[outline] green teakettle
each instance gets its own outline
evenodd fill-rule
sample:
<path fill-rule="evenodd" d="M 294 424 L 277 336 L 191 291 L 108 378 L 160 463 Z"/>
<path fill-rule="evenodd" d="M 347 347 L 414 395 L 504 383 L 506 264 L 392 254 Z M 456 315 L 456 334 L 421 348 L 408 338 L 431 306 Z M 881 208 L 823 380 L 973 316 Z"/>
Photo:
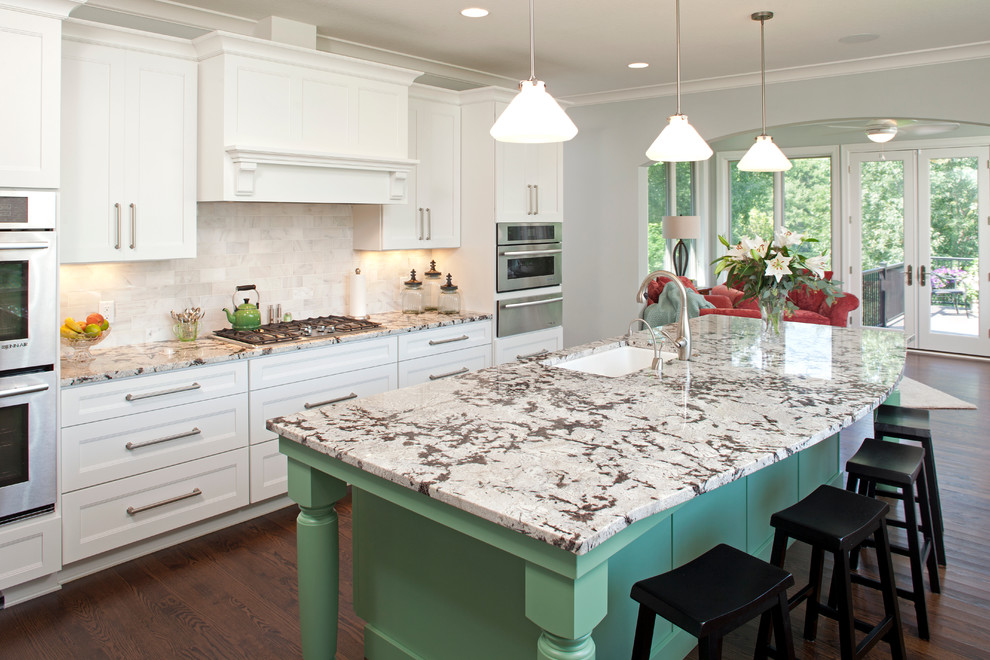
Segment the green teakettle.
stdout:
<path fill-rule="evenodd" d="M 233 302 L 236 310 L 232 313 L 226 308 L 221 309 L 226 313 L 228 320 L 232 325 L 232 329 L 237 330 L 251 330 L 258 329 L 261 324 L 261 314 L 259 309 L 260 301 L 260 296 L 254 284 L 250 285 L 238 285 L 233 296 Z M 237 303 L 238 292 L 255 290 L 256 304 L 249 304 L 249 298 L 243 298 L 243 303 L 239 305 Z"/>

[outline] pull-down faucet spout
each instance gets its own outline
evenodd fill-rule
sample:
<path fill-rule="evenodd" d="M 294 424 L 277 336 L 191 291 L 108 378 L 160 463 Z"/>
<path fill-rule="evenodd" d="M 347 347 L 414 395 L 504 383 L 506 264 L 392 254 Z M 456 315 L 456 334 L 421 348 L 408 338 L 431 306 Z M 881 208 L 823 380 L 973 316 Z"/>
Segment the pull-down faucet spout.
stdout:
<path fill-rule="evenodd" d="M 643 281 L 636 295 L 637 302 L 647 303 L 647 290 L 650 282 L 657 277 L 663 276 L 669 278 L 677 287 L 681 304 L 678 319 L 676 337 L 668 337 L 676 347 L 678 359 L 684 361 L 690 360 L 691 354 L 691 337 L 687 305 L 687 291 L 685 286 L 674 273 L 664 270 L 656 270 L 647 275 Z"/>

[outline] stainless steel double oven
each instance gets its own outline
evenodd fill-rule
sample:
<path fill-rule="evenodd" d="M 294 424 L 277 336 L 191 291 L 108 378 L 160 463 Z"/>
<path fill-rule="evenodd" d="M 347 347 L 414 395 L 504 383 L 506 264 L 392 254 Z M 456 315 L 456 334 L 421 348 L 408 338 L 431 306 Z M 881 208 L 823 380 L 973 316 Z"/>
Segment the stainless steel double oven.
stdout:
<path fill-rule="evenodd" d="M 559 288 L 562 281 L 562 246 L 561 223 L 549 222 L 501 222 L 497 224 L 496 286 L 498 294 L 497 336 L 502 337 L 559 326 L 562 320 L 562 296 Z M 511 296 L 502 295 L 511 292 Z"/>
<path fill-rule="evenodd" d="M 56 429 L 56 384 L 54 364 L 58 356 L 57 331 L 57 260 L 55 240 L 56 192 L 0 190 L 0 524 L 53 509 L 55 501 Z"/>

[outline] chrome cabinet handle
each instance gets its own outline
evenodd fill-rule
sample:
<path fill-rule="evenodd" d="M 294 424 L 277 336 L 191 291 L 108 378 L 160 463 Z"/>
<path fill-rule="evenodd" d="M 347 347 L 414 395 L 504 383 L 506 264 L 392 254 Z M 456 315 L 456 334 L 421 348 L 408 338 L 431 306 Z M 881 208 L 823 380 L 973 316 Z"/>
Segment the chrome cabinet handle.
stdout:
<path fill-rule="evenodd" d="M 533 215 L 533 186 L 527 183 L 527 215 Z"/>
<path fill-rule="evenodd" d="M 533 353 L 522 355 L 516 355 L 516 360 L 526 359 L 543 355 L 548 354 L 550 351 L 547 349 L 543 349 Z"/>
<path fill-rule="evenodd" d="M 550 249 L 546 250 L 515 251 L 501 253 L 501 256 L 512 257 L 516 256 L 541 255 L 558 254 L 562 252 L 562 249 Z"/>
<path fill-rule="evenodd" d="M 545 304 L 562 301 L 563 297 L 556 297 L 547 299 L 541 300 L 505 304 L 504 308 L 508 309 L 522 307 Z"/>
<path fill-rule="evenodd" d="M 119 202 L 114 204 L 115 209 L 116 223 L 116 242 L 113 249 L 121 249 L 121 243 L 120 239 L 121 235 L 121 207 Z"/>
<path fill-rule="evenodd" d="M 21 243 L 0 243 L 0 250 L 14 250 L 37 249 L 46 249 L 52 246 L 47 243 L 41 242 L 23 242 Z"/>
<path fill-rule="evenodd" d="M 433 346 L 456 342 L 470 339 L 468 335 L 463 335 L 458 337 L 440 340 L 431 340 L 428 342 L 430 346 Z"/>
<path fill-rule="evenodd" d="M 193 430 L 138 443 L 129 442 L 125 445 L 125 449 L 131 451 L 141 448 L 174 440 L 180 439 L 197 435 L 201 433 L 200 429 L 194 426 Z"/>
<path fill-rule="evenodd" d="M 471 370 L 467 367 L 462 367 L 462 368 L 448 373 L 437 375 L 429 375 L 429 379 L 432 381 L 450 377 L 468 372 Z"/>
<path fill-rule="evenodd" d="M 418 212 L 418 240 L 424 240 L 424 233 L 423 229 L 424 221 L 424 209 L 419 207 Z"/>
<path fill-rule="evenodd" d="M 136 206 L 133 202 L 130 205 L 130 211 L 131 229 L 130 227 L 131 236 L 130 249 L 135 249 L 136 245 Z"/>
<path fill-rule="evenodd" d="M 539 215 L 539 188 L 537 183 L 532 187 L 534 187 L 535 194 L 534 215 Z"/>
<path fill-rule="evenodd" d="M 195 488 L 192 492 L 174 497 L 155 503 L 138 507 L 128 507 L 126 510 L 127 514 L 133 516 L 139 513 L 180 501 L 201 495 L 202 491 L 198 488 Z"/>
<path fill-rule="evenodd" d="M 926 286 L 926 266 L 921 264 L 919 274 L 919 286 Z"/>
<path fill-rule="evenodd" d="M 906 269 L 906 285 L 911 287 L 912 283 L 912 266 L 908 265 Z"/>
<path fill-rule="evenodd" d="M 432 211 L 428 206 L 426 209 L 427 219 L 427 223 L 426 240 L 431 240 L 432 236 Z"/>
<path fill-rule="evenodd" d="M 0 398 L 9 398 L 17 396 L 45 391 L 49 389 L 48 384 L 40 384 L 36 385 L 33 385 L 8 389 L 0 391 Z"/>
<path fill-rule="evenodd" d="M 195 382 L 190 385 L 143 394 L 127 394 L 124 399 L 129 402 L 144 399 L 187 391 L 200 389 L 201 385 Z"/>
<path fill-rule="evenodd" d="M 320 407 L 327 405 L 333 404 L 352 399 L 357 398 L 357 394 L 353 392 L 347 395 L 332 399 L 314 403 L 304 403 L 304 408 L 308 410 L 309 409 Z"/>

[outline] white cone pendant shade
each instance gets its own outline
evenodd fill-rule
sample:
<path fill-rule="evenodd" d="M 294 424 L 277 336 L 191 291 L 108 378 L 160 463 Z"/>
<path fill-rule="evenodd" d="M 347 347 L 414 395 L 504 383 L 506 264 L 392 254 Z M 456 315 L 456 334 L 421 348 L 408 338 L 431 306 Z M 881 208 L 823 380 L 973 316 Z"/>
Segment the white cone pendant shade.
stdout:
<path fill-rule="evenodd" d="M 490 130 L 491 137 L 502 142 L 527 143 L 539 143 L 562 142 L 572 139 L 578 132 L 577 127 L 557 102 L 546 90 L 544 81 L 539 80 L 528 80 L 520 82 L 520 91 L 498 118 Z"/>
<path fill-rule="evenodd" d="M 686 115 L 676 114 L 668 118 L 668 124 L 659 135 L 646 152 L 648 158 L 655 161 L 672 162 L 695 161 L 705 160 L 712 156 L 713 151 L 693 126 L 691 126 Z"/>
<path fill-rule="evenodd" d="M 791 169 L 792 164 L 773 141 L 770 135 L 760 135 L 744 156 L 738 163 L 737 168 L 742 171 L 767 172 L 785 171 Z"/>

